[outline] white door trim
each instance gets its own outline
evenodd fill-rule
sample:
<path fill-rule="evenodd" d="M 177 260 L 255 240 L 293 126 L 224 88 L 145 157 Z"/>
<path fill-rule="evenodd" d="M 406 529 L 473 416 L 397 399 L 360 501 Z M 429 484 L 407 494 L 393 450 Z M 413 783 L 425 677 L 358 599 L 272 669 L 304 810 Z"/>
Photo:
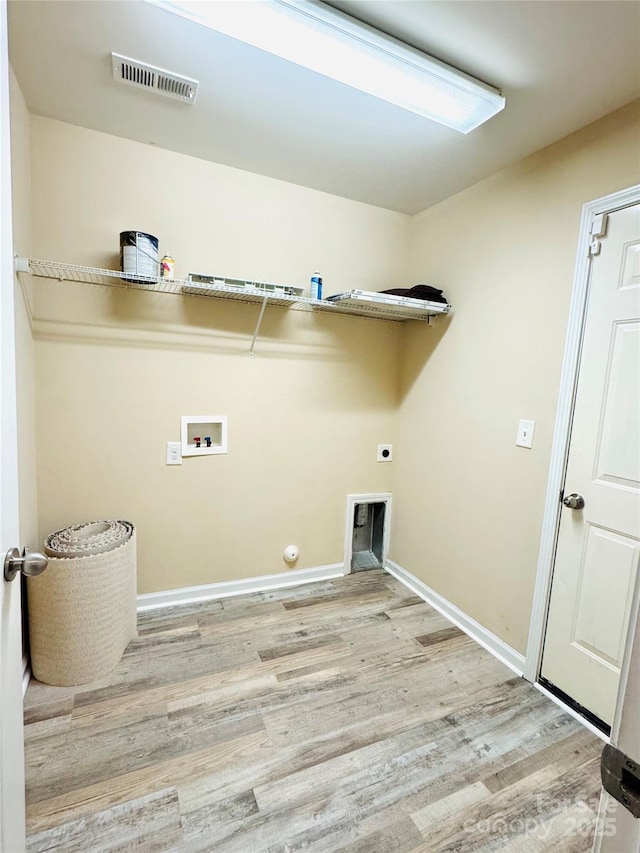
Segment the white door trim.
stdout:
<path fill-rule="evenodd" d="M 16 400 L 14 296 L 11 150 L 7 7 L 6 0 L 0 0 L 0 457 L 0 555 L 19 544 L 19 527 Z M 0 850 L 16 853 L 25 849 L 25 814 L 22 683 L 22 623 L 20 577 L 11 582 L 0 580 Z"/>
<path fill-rule="evenodd" d="M 579 234 L 576 262 L 558 401 L 541 535 L 524 673 L 526 680 L 536 683 L 540 671 L 554 560 L 560 515 L 560 491 L 564 483 L 585 319 L 591 265 L 589 256 L 590 224 L 594 215 L 609 213 L 640 202 L 640 184 L 594 200 L 583 206 Z"/>

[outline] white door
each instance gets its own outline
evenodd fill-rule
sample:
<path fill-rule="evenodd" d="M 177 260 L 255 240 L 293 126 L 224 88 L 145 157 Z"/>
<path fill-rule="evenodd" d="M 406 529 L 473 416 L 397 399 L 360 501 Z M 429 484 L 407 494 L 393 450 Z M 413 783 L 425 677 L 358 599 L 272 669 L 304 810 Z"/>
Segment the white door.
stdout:
<path fill-rule="evenodd" d="M 640 204 L 610 213 L 600 252 L 592 261 L 589 295 L 564 492 L 565 502 L 573 492 L 584 499 L 584 509 L 564 506 L 561 517 L 541 671 L 542 678 L 608 725 L 612 723 L 633 595 L 637 581 L 640 547 Z"/>
<path fill-rule="evenodd" d="M 4 554 L 9 548 L 18 547 L 18 487 L 13 293 L 14 282 L 12 247 L 9 103 L 6 0 L 0 0 L 0 462 L 0 555 L 4 564 Z M 24 849 L 25 840 L 23 729 L 22 720 L 22 667 L 20 582 L 19 577 L 11 583 L 0 580 L 0 851 L 15 853 Z"/>

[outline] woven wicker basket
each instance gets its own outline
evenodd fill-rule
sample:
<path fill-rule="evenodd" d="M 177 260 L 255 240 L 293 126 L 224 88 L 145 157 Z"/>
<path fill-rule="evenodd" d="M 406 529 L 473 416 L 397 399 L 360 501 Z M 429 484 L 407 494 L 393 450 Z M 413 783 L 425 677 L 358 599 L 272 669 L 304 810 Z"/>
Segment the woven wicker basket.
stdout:
<path fill-rule="evenodd" d="M 129 641 L 136 636 L 136 535 L 134 527 L 126 522 L 93 522 L 53 533 L 45 542 L 45 551 L 49 557 L 49 566 L 42 575 L 28 579 L 29 627 L 32 671 L 35 678 L 47 684 L 63 686 L 81 685 L 101 678 L 113 670 L 118 663 Z M 68 556 L 60 556 L 66 550 Z"/>

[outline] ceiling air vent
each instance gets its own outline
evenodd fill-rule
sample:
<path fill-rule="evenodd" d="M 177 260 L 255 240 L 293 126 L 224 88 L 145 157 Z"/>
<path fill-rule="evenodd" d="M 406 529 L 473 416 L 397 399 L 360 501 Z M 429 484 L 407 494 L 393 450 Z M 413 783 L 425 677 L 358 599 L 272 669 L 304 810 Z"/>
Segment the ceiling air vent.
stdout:
<path fill-rule="evenodd" d="M 198 81 L 174 73 L 112 52 L 112 60 L 113 76 L 116 81 L 139 88 L 149 90 L 188 103 L 194 103 L 199 85 Z"/>

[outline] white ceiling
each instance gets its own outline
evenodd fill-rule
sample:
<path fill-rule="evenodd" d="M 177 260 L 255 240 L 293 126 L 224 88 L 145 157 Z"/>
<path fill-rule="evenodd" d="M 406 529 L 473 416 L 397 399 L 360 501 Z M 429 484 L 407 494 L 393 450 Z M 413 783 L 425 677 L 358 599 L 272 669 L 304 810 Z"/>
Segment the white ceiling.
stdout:
<path fill-rule="evenodd" d="M 395 210 L 415 214 L 640 96 L 640 4 L 623 0 L 549 0 L 344 0 L 330 4 L 502 90 L 507 99 L 507 109 L 467 137 L 138 0 L 9 0 L 10 59 L 31 112 Z M 115 83 L 111 75 L 111 50 L 200 80 L 197 104 L 189 105 Z M 246 0 L 247 15 L 253 0 Z"/>

